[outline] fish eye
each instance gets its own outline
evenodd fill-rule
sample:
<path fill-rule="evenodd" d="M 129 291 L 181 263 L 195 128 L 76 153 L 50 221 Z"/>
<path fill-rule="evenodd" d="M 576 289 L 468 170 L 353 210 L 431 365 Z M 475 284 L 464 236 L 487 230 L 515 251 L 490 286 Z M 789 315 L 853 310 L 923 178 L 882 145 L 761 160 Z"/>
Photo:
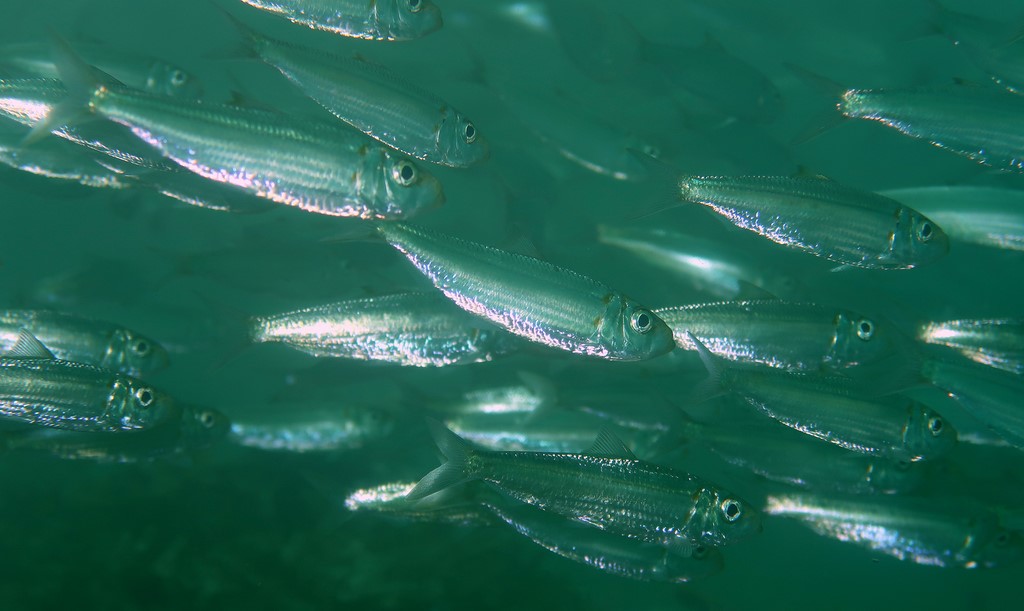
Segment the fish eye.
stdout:
<path fill-rule="evenodd" d="M 476 141 L 477 136 L 477 132 L 474 125 L 470 122 L 466 122 L 464 129 L 464 137 L 467 144 L 471 144 Z"/>
<path fill-rule="evenodd" d="M 644 154 L 656 159 L 660 158 L 661 154 L 661 150 L 657 147 L 653 145 L 645 144 L 641 146 L 641 150 Z"/>
<path fill-rule="evenodd" d="M 416 181 L 417 173 L 415 166 L 411 163 L 407 161 L 401 161 L 395 168 L 394 173 L 394 178 L 399 185 L 404 186 L 410 186 Z"/>
<path fill-rule="evenodd" d="M 731 523 L 736 521 L 741 517 L 742 513 L 741 505 L 738 501 L 731 499 L 725 499 L 720 506 L 723 513 L 727 521 Z"/>
<path fill-rule="evenodd" d="M 154 393 L 150 388 L 144 387 L 135 391 L 135 398 L 138 404 L 142 407 L 148 407 L 154 402 Z"/>
<path fill-rule="evenodd" d="M 873 323 L 867 319 L 862 319 L 857 323 L 856 330 L 857 336 L 861 339 L 866 341 L 872 338 L 874 331 Z"/>
<path fill-rule="evenodd" d="M 700 560 L 708 556 L 709 551 L 707 547 L 703 544 L 699 544 L 693 547 L 692 556 L 695 559 Z"/>
<path fill-rule="evenodd" d="M 929 419 L 927 424 L 929 429 L 933 435 L 938 436 L 942 431 L 944 427 L 944 424 L 941 418 L 933 417 Z"/>
<path fill-rule="evenodd" d="M 918 230 L 918 237 L 921 242 L 928 242 L 932 238 L 934 234 L 934 230 L 932 225 L 929 221 L 924 221 L 920 226 Z"/>
<path fill-rule="evenodd" d="M 136 354 L 140 356 L 146 356 L 150 351 L 151 347 L 149 343 L 145 340 L 139 340 L 133 344 L 133 349 Z"/>
<path fill-rule="evenodd" d="M 177 87 L 179 87 L 185 84 L 187 79 L 186 75 L 183 71 L 179 69 L 174 69 L 171 74 L 171 84 Z"/>
<path fill-rule="evenodd" d="M 419 12 L 423 7 L 423 0 L 408 0 L 408 6 L 410 11 L 414 13 Z"/>
<path fill-rule="evenodd" d="M 901 459 L 895 462 L 895 466 L 898 471 L 906 471 L 910 469 L 911 465 L 910 461 L 903 459 Z"/>
<path fill-rule="evenodd" d="M 208 429 L 213 428 L 216 423 L 216 417 L 212 412 L 208 411 L 204 411 L 199 415 L 199 420 L 202 426 Z"/>
<path fill-rule="evenodd" d="M 654 326 L 652 316 L 643 310 L 637 310 L 632 314 L 630 322 L 632 329 L 636 332 L 642 334 L 648 333 Z"/>

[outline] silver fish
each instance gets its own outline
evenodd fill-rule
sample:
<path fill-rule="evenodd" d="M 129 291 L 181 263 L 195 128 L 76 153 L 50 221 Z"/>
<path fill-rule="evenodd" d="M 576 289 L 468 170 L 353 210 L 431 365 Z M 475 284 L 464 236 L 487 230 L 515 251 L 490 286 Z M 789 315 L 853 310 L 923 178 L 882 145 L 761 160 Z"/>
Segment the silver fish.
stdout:
<path fill-rule="evenodd" d="M 849 89 L 842 93 L 838 107 L 843 116 L 878 121 L 906 135 L 917 138 L 989 166 L 1019 172 L 1024 170 L 1024 99 L 1017 95 L 1000 90 L 973 86 L 951 86 L 946 87 L 893 90 L 869 90 Z"/>
<path fill-rule="evenodd" d="M 845 265 L 870 269 L 908 269 L 937 260 L 948 252 L 948 238 L 939 226 L 919 212 L 881 195 L 841 185 L 831 180 L 774 176 L 725 177 L 707 176 L 682 176 L 678 181 L 679 197 L 684 201 L 704 206 L 735 226 L 760 235 L 776 243 Z"/>
<path fill-rule="evenodd" d="M 938 223 L 952 240 L 993 248 L 1017 251 L 1024 251 L 1024 191 L 989 187 L 955 186 L 936 186 L 931 187 L 899 189 L 881 192 L 886 196 L 905 203 Z"/>
<path fill-rule="evenodd" d="M 321 452 L 356 449 L 370 441 L 384 437 L 390 433 L 394 425 L 394 417 L 384 410 L 366 406 L 356 406 L 319 403 L 269 405 L 255 413 L 250 410 L 232 420 L 230 427 L 230 440 L 235 444 L 262 450 L 294 453 Z"/>
<path fill-rule="evenodd" d="M 879 499 L 875 497 L 832 498 L 793 494 L 769 496 L 765 510 L 768 515 L 793 518 L 801 521 L 818 534 L 892 556 L 900 560 L 936 567 L 989 568 L 1012 563 L 1021 557 L 1024 547 L 1020 534 L 1002 528 L 995 515 L 981 507 L 963 503 L 960 499 L 924 498 Z"/>
<path fill-rule="evenodd" d="M 347 37 L 371 40 L 396 41 L 419 38 L 439 29 L 443 23 L 440 10 L 429 0 L 377 0 L 369 3 L 363 0 L 241 0 L 246 4 L 273 13 L 282 15 L 290 21 L 297 24 Z"/>
<path fill-rule="evenodd" d="M 517 532 L 545 549 L 566 558 L 611 574 L 640 581 L 683 583 L 718 573 L 723 565 L 721 553 L 718 549 L 697 545 L 686 554 L 679 554 L 659 545 L 615 535 L 589 525 L 571 521 L 524 503 L 496 498 L 484 501 L 485 506 Z"/>
<path fill-rule="evenodd" d="M 467 314 L 437 292 L 424 293 L 408 293 L 344 301 L 280 314 L 253 318 L 250 336 L 254 342 L 280 342 L 317 357 L 335 357 L 386 362 L 410 366 L 444 366 L 488 361 L 514 350 L 519 340 L 479 318 Z"/>
<path fill-rule="evenodd" d="M 477 127 L 466 116 L 436 95 L 414 84 L 387 68 L 359 57 L 336 56 L 265 37 L 239 25 L 258 57 L 279 71 L 307 95 L 340 120 L 380 142 L 416 159 L 451 167 L 467 167 L 485 160 L 489 154 L 489 146 Z"/>
<path fill-rule="evenodd" d="M 709 373 L 709 380 L 698 391 L 698 397 L 707 388 L 732 390 L 767 416 L 795 430 L 857 453 L 909 461 L 931 459 L 947 453 L 955 446 L 957 438 L 956 430 L 936 412 L 912 400 L 900 397 L 871 397 L 865 384 L 852 381 L 845 377 L 783 372 L 768 368 L 739 370 L 722 367 L 724 362 L 713 355 L 691 335 L 690 340 L 694 343 Z"/>
<path fill-rule="evenodd" d="M 148 91 L 155 94 L 185 99 L 199 99 L 203 92 L 202 83 L 197 77 L 181 67 L 160 59 L 148 57 L 134 53 L 127 53 L 101 46 L 76 44 L 76 48 L 88 62 L 130 87 Z M 53 79 L 59 78 L 58 71 L 53 61 L 49 45 L 35 42 L 8 45 L 0 50 L 0 68 L 7 68 L 21 73 L 25 76 Z"/>
<path fill-rule="evenodd" d="M 90 365 L 55 359 L 36 338 L 24 330 L 14 348 L 0 359 L 0 419 L 81 432 L 125 432 L 149 429 L 181 418 L 181 408 L 166 394 L 135 378 Z"/>
<path fill-rule="evenodd" d="M 919 382 L 913 343 L 888 321 L 849 310 L 811 303 L 770 300 L 753 300 L 699 304 L 657 309 L 655 313 L 672 328 L 678 347 L 687 350 L 697 350 L 697 346 L 688 339 L 688 333 L 696 337 L 716 356 L 741 366 L 762 365 L 791 371 L 835 373 L 862 380 L 884 380 L 887 391 Z"/>
<path fill-rule="evenodd" d="M 403 224 L 379 225 L 378 230 L 389 243 L 401 252 L 449 298 L 465 310 L 488 319 L 509 331 L 531 341 L 571 352 L 613 360 L 638 360 L 655 357 L 670 351 L 674 346 L 671 331 L 659 318 L 621 293 L 613 290 L 594 280 L 547 262 Z"/>
<path fill-rule="evenodd" d="M 917 339 L 925 343 L 943 346 L 956 350 L 966 357 L 976 362 L 1020 375 L 1024 375 L 1024 319 L 1014 318 L 996 318 L 992 319 L 964 319 L 926 322 L 918 326 Z"/>
<path fill-rule="evenodd" d="M 409 493 L 415 488 L 416 482 L 391 482 L 370 488 L 355 490 L 345 498 L 344 505 L 350 511 L 371 511 L 419 522 L 443 522 L 461 524 L 486 525 L 498 523 L 491 511 L 479 503 L 479 489 L 471 483 L 467 485 L 455 486 L 439 492 L 426 499 L 413 500 L 408 498 Z"/>
<path fill-rule="evenodd" d="M 977 419 L 1018 449 L 1024 449 L 1024 410 L 1020 399 L 1024 396 L 1024 376 L 967 361 L 959 362 L 942 359 L 929 359 L 923 364 L 922 374 L 937 387 L 947 391 Z"/>
<path fill-rule="evenodd" d="M 112 324 L 48 310 L 2 310 L 0 314 L 0 352 L 7 352 L 14 347 L 24 328 L 36 337 L 57 359 L 82 363 L 135 376 L 149 374 L 168 366 L 169 358 L 165 349 L 157 342 L 136 331 Z"/>
<path fill-rule="evenodd" d="M 695 545 L 723 545 L 759 531 L 760 517 L 756 510 L 743 500 L 697 477 L 636 459 L 613 437 L 601 435 L 591 452 L 580 454 L 525 452 L 493 452 L 477 450 L 436 421 L 430 421 L 431 430 L 447 462 L 425 476 L 408 496 L 409 500 L 423 498 L 462 481 L 481 480 L 488 482 L 507 495 L 555 514 L 600 528 L 608 532 L 677 549 L 691 549 Z"/>
<path fill-rule="evenodd" d="M 718 242 L 660 227 L 629 227 L 598 225 L 598 239 L 601 243 L 625 249 L 641 257 L 646 261 L 681 278 L 688 279 L 696 290 L 705 291 L 724 299 L 787 297 L 797 290 L 797 280 L 781 270 L 760 267 L 748 257 L 737 256 Z"/>

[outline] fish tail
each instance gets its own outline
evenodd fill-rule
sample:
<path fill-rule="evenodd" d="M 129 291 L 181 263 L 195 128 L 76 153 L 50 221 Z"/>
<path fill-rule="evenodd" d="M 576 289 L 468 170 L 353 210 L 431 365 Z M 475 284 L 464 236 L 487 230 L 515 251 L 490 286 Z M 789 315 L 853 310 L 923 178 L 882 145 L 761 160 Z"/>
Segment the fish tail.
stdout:
<path fill-rule="evenodd" d="M 229 22 L 242 38 L 242 43 L 232 48 L 203 56 L 208 59 L 259 59 L 258 47 L 264 39 L 254 30 L 231 13 L 218 3 L 211 0 L 210 4 L 219 11 L 222 17 Z"/>
<path fill-rule="evenodd" d="M 79 122 L 91 113 L 90 104 L 94 94 L 106 84 L 117 83 L 116 79 L 85 62 L 62 37 L 51 31 L 50 35 L 53 60 L 61 79 L 68 93 L 68 98 L 53 107 L 45 117 L 35 124 L 23 140 L 22 145 L 26 146 L 43 139 L 54 129 L 62 126 Z"/>
<path fill-rule="evenodd" d="M 472 478 L 468 470 L 468 460 L 475 451 L 470 444 L 436 420 L 428 419 L 427 424 L 440 452 L 445 456 L 446 462 L 424 476 L 409 493 L 406 497 L 410 500 L 420 499 Z"/>

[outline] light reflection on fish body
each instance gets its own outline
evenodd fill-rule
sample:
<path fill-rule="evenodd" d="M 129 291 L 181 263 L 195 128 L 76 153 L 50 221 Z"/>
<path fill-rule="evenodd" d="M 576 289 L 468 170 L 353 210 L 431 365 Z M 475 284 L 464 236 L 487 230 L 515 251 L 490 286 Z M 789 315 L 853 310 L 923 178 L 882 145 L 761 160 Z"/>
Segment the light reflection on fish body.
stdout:
<path fill-rule="evenodd" d="M 371 2 L 360 0 L 242 0 L 245 4 L 283 16 L 293 23 L 351 38 L 385 41 L 398 41 L 419 38 L 439 29 L 443 23 L 440 10 L 431 0 L 378 0 Z"/>
<path fill-rule="evenodd" d="M 943 346 L 956 350 L 973 361 L 1019 375 L 1024 375 L 1024 319 L 1014 318 L 993 318 L 991 319 L 964 319 L 926 322 L 918 326 L 917 339 L 925 343 Z"/>
<path fill-rule="evenodd" d="M 326 452 L 357 449 L 372 441 L 387 436 L 394 427 L 394 417 L 384 410 L 370 406 L 340 405 L 329 403 L 302 403 L 298 404 L 275 404 L 264 406 L 258 410 L 239 410 L 240 414 L 233 419 L 230 426 L 230 441 L 238 445 L 266 451 L 295 453 Z"/>
<path fill-rule="evenodd" d="M 933 567 L 990 568 L 1013 563 L 1021 557 L 1024 547 L 1020 534 L 1009 531 L 1001 527 L 996 516 L 982 507 L 947 498 L 925 498 L 879 499 L 875 497 L 823 497 L 801 494 L 769 496 L 765 510 L 768 515 L 797 519 L 820 535 L 856 545 L 906 561 Z"/>
<path fill-rule="evenodd" d="M 950 359 L 933 358 L 926 361 L 923 366 L 923 375 L 936 387 L 946 391 L 974 417 L 1016 448 L 1024 450 L 1024 411 L 1020 400 L 1024 393 L 1024 376 L 966 360 L 960 362 Z"/>
<path fill-rule="evenodd" d="M 409 366 L 433 367 L 484 362 L 515 350 L 518 340 L 501 329 L 460 309 L 438 292 L 408 293 L 338 302 L 270 316 L 256 317 L 251 325 L 251 339 L 257 342 L 280 342 L 316 357 L 333 357 L 386 362 Z"/>

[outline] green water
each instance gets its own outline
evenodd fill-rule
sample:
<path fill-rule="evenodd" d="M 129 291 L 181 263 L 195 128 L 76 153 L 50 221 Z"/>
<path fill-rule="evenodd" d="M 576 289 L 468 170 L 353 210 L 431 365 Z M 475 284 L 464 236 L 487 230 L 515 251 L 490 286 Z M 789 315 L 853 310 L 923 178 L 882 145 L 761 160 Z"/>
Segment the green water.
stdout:
<path fill-rule="evenodd" d="M 417 407 L 484 379 L 500 379 L 521 369 L 540 371 L 566 389 L 613 376 L 623 390 L 635 389 L 639 411 L 652 396 L 678 398 L 703 372 L 695 356 L 616 365 L 542 350 L 452 370 L 419 370 L 341 361 L 320 362 L 278 346 L 245 347 L 244 316 L 429 285 L 395 251 L 360 239 L 328 240 L 359 224 L 283 209 L 236 215 L 191 208 L 155 196 L 75 188 L 6 170 L 0 174 L 1 290 L 3 307 L 47 307 L 121 323 L 156 338 L 171 350 L 172 365 L 152 379 L 177 397 L 240 417 L 276 398 L 385 403 L 406 410 L 392 436 L 358 450 L 318 456 L 263 453 L 221 444 L 189 456 L 137 464 L 97 464 L 15 452 L 0 456 L 0 609 L 26 609 L 753 609 L 1010 609 L 1018 607 L 1020 565 L 973 571 L 920 566 L 818 536 L 793 521 L 766 517 L 763 533 L 725 549 L 725 571 L 685 586 L 644 583 L 609 576 L 549 553 L 506 528 L 413 523 L 344 510 L 343 497 L 356 488 L 421 477 L 439 463 Z M 1023 188 L 1021 175 L 998 172 L 873 123 L 848 121 L 801 145 L 793 138 L 828 116 L 834 102 L 785 67 L 793 63 L 851 87 L 876 88 L 987 82 L 988 76 L 931 26 L 931 3 L 699 1 L 597 4 L 652 41 L 696 48 L 707 34 L 778 87 L 784 106 L 770 121 L 722 122 L 704 96 L 660 91 L 636 71 L 599 86 L 581 74 L 556 39 L 501 16 L 499 0 L 439 0 L 446 27 L 420 40 L 388 45 L 350 41 L 306 30 L 229 0 L 219 1 L 260 31 L 324 50 L 360 54 L 393 68 L 467 112 L 492 145 L 491 160 L 472 169 L 429 168 L 444 185 L 448 203 L 417 219 L 423 226 L 497 246 L 529 241 L 544 258 L 601 280 L 655 308 L 711 300 L 638 259 L 595 243 L 594 224 L 633 221 L 667 202 L 657 188 L 588 173 L 530 131 L 531 116 L 518 114 L 503 88 L 527 84 L 556 98 L 573 100 L 623 131 L 647 134 L 670 164 L 692 173 L 793 174 L 804 169 L 869 191 L 946 184 Z M 268 67 L 237 58 L 238 36 L 207 2 L 8 1 L 0 11 L 0 41 L 44 40 L 48 25 L 69 38 L 172 60 L 198 76 L 210 100 L 226 101 L 237 91 L 249 104 L 311 114 L 321 112 Z M 782 250 L 693 208 L 664 212 L 690 230 L 803 280 L 802 298 L 882 314 L 902 325 L 929 318 L 1019 316 L 1024 299 L 1021 253 L 956 245 L 939 263 L 906 272 L 831 271 L 832 263 Z M 932 471 L 921 494 L 931 498 L 964 497 L 1020 514 L 1023 455 L 1013 449 L 962 445 Z M 684 459 L 681 464 L 760 502 L 773 487 L 706 458 Z M 1013 34 L 1024 21 L 1024 9 L 1009 0 L 970 9 Z M 962 432 L 984 430 L 953 403 L 944 414 Z M 615 48 L 615 41 L 593 40 L 595 54 Z"/>

